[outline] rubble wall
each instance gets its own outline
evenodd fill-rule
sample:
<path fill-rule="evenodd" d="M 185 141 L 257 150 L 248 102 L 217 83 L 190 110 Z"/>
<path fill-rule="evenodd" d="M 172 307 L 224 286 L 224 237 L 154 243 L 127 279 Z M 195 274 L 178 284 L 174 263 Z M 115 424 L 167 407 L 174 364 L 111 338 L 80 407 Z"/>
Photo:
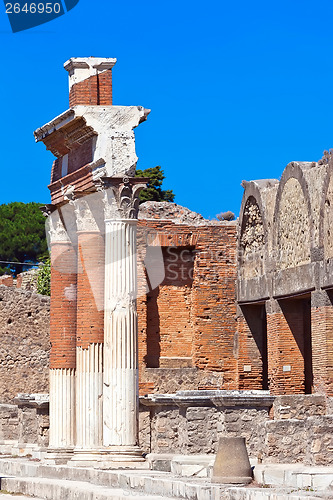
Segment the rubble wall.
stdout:
<path fill-rule="evenodd" d="M 49 340 L 49 314 L 50 298 L 27 291 L 1 285 L 0 290 L 0 333 L 1 337 L 0 354 L 0 403 L 10 403 L 18 393 L 27 392 L 48 392 Z"/>

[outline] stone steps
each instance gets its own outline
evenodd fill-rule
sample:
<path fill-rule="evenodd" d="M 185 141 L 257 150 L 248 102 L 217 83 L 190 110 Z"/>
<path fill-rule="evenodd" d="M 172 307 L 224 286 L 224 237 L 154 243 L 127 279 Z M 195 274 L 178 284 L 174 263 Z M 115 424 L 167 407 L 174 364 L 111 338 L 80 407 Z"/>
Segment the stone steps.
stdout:
<path fill-rule="evenodd" d="M 22 478 L 15 477 L 2 479 L 3 487 L 8 491 L 14 493 L 22 493 L 31 497 L 38 497 L 44 500 L 120 500 L 139 498 L 141 494 L 128 491 L 118 488 L 109 488 L 81 481 L 72 481 L 61 479 L 54 479 L 34 477 Z M 169 500 L 165 497 L 142 494 L 142 498 L 146 500 Z"/>
<path fill-rule="evenodd" d="M 200 478 L 178 477 L 171 473 L 158 471 L 144 470 L 100 470 L 91 468 L 45 465 L 39 462 L 22 459 L 0 459 L 0 472 L 2 488 L 13 493 L 20 493 L 37 497 L 47 500 L 104 500 L 108 499 L 117 500 L 124 500 L 136 497 L 146 500 L 269 500 L 304 500 L 333 499 L 333 492 L 314 490 L 311 486 L 307 487 L 301 486 L 287 487 L 285 480 L 279 483 L 277 473 L 273 488 L 241 487 L 226 485 L 212 484 L 208 478 Z M 267 481 L 273 475 L 275 465 L 265 469 Z"/>
<path fill-rule="evenodd" d="M 130 491 L 117 488 L 109 488 L 100 486 L 90 483 L 80 481 L 58 480 L 54 479 L 34 477 L 24 478 L 9 478 L 3 479 L 6 490 L 16 494 L 28 495 L 18 497 L 24 499 L 28 499 L 32 497 L 36 500 L 79 500 L 133 500 L 142 498 L 144 500 L 172 500 L 176 497 L 157 496 L 134 490 Z M 216 490 L 214 495 L 210 496 L 211 500 L 304 500 L 333 499 L 332 495 L 320 493 L 290 490 L 291 489 L 279 489 L 269 490 L 261 488 L 252 488 L 230 487 L 222 490 Z M 208 498 L 199 491 L 191 496 L 191 500 L 203 500 Z M 3 500 L 9 500 L 15 497 L 5 494 Z"/>
<path fill-rule="evenodd" d="M 267 464 L 263 465 L 257 465 L 254 470 L 254 478 L 259 484 L 266 485 L 287 487 L 307 489 L 316 491 L 320 490 L 323 491 L 333 487 L 333 466 L 308 466 L 300 464 L 291 464 L 287 465 L 283 464 Z M 332 490 L 332 499 L 333 497 L 333 488 Z"/>

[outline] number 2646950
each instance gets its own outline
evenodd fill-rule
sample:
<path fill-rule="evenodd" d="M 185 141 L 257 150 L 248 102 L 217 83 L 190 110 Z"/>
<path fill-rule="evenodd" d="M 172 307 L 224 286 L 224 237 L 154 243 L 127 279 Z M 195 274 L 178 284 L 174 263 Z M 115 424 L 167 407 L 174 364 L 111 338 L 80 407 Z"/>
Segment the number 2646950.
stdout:
<path fill-rule="evenodd" d="M 18 3 L 6 3 L 5 8 L 6 6 L 6 13 L 9 14 L 21 14 L 19 13 L 33 14 L 37 13 L 42 14 L 44 13 L 49 14 L 56 13 L 54 14 L 59 14 L 61 10 L 61 6 L 60 3 L 45 3 L 39 2 L 41 3 L 26 3 L 22 6 Z"/>

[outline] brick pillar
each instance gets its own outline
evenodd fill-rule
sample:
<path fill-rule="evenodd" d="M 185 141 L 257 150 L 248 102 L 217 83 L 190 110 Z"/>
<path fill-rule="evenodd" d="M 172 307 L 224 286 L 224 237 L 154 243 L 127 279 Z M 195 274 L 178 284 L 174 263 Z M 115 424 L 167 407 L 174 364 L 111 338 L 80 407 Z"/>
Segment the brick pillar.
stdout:
<path fill-rule="evenodd" d="M 81 105 L 99 105 L 103 106 L 112 105 L 112 69 L 117 59 L 109 58 L 97 58 L 91 57 L 89 58 L 72 58 L 63 65 L 69 74 L 69 99 L 70 107 Z"/>
<path fill-rule="evenodd" d="M 102 444 L 102 410 L 103 364 L 104 310 L 104 238 L 100 231 L 86 198 L 82 198 L 74 202 L 76 216 L 78 243 L 77 315 L 76 350 L 77 363 L 76 378 L 76 444 L 73 461 L 82 464 L 86 461 L 90 463 L 92 459 L 96 459 Z"/>
<path fill-rule="evenodd" d="M 257 304 L 255 305 L 249 305 L 239 306 L 238 311 L 237 325 L 238 333 L 238 361 L 239 389 L 244 390 L 268 390 L 267 369 L 267 340 L 266 317 L 265 304 Z"/>
<path fill-rule="evenodd" d="M 67 234 L 57 211 L 49 215 L 49 232 L 51 247 L 51 295 L 50 318 L 50 339 L 51 343 L 50 364 L 50 439 L 47 459 L 52 463 L 59 463 L 66 462 L 71 455 L 74 447 L 75 425 L 75 384 L 76 348 L 76 298 L 77 272 L 76 253 Z"/>
<path fill-rule="evenodd" d="M 333 291 L 315 290 L 311 296 L 311 318 L 313 361 L 313 372 L 314 392 L 331 396 L 333 395 L 333 304 Z"/>
<path fill-rule="evenodd" d="M 301 394 L 305 392 L 304 339 L 304 317 L 302 311 L 302 300 L 296 300 L 291 298 L 279 301 L 272 299 L 267 302 L 267 333 L 268 355 L 268 371 L 269 387 L 272 394 Z"/>

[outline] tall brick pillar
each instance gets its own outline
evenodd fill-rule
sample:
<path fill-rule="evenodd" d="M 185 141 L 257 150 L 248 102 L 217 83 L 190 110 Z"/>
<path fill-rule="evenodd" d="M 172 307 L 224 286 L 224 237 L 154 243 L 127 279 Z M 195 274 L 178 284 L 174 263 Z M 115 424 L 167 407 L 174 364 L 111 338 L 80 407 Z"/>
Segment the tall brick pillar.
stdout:
<path fill-rule="evenodd" d="M 267 334 L 268 356 L 268 369 L 269 387 L 272 394 L 302 394 L 311 392 L 312 380 L 311 326 L 310 324 L 309 297 L 298 296 L 286 298 L 279 300 L 272 299 L 267 302 Z"/>
<path fill-rule="evenodd" d="M 333 395 L 333 304 L 333 290 L 314 290 L 311 295 L 311 318 L 313 361 L 313 372 L 314 392 L 331 396 Z"/>
<path fill-rule="evenodd" d="M 49 214 L 48 222 L 51 251 L 51 300 L 50 323 L 50 340 L 51 344 L 50 363 L 50 437 L 48 455 L 48 460 L 54 463 L 65 461 L 70 457 L 73 451 L 75 434 L 75 376 L 76 354 L 76 316 L 77 256 L 57 210 Z"/>
<path fill-rule="evenodd" d="M 69 103 L 71 108 L 77 105 L 112 105 L 112 69 L 116 62 L 116 59 L 110 58 L 106 59 L 102 58 L 71 58 L 63 65 L 69 74 Z"/>
<path fill-rule="evenodd" d="M 97 456 L 102 445 L 102 403 L 103 381 L 103 349 L 104 327 L 104 238 L 100 231 L 95 217 L 89 204 L 89 195 L 73 202 L 76 219 L 78 243 L 77 311 L 76 352 L 76 443 L 73 461 L 81 463 L 85 461 L 89 462 Z"/>

